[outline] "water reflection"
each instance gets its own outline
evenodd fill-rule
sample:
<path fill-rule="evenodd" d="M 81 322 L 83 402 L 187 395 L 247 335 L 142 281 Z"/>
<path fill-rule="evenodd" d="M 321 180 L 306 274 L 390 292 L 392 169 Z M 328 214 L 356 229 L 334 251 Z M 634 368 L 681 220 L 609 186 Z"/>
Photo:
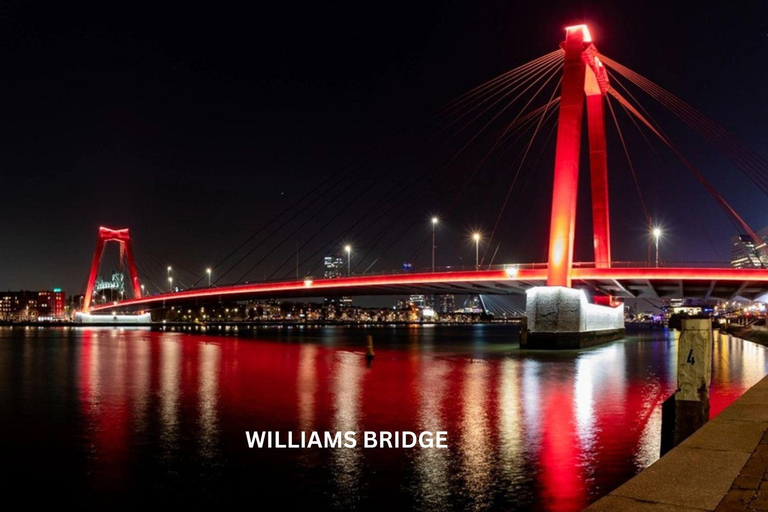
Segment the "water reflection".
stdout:
<path fill-rule="evenodd" d="M 425 510 L 443 510 L 449 507 L 451 494 L 449 453 L 443 449 L 418 450 L 415 455 L 415 470 L 418 481 L 418 487 L 415 491 L 415 495 L 420 497 L 419 506 Z M 445 429 L 445 421 L 442 411 L 442 407 L 446 400 L 447 386 L 451 370 L 449 363 L 441 359 L 431 360 L 419 366 L 419 382 L 418 429 L 422 431 L 439 431 Z"/>
<path fill-rule="evenodd" d="M 515 332 L 488 326 L 477 328 L 388 329 L 376 331 L 376 361 L 369 369 L 365 364 L 364 330 L 276 330 L 259 334 L 259 339 L 121 330 L 21 331 L 0 328 L 0 417 L 15 419 L 0 423 L 0 443 L 9 485 L 20 484 L 23 476 L 41 471 L 35 462 L 54 453 L 62 459 L 54 468 L 70 468 L 57 495 L 94 499 L 146 500 L 149 494 L 154 502 L 235 504 L 258 493 L 260 498 L 278 497 L 285 506 L 344 509 L 389 507 L 422 509 L 577 510 L 616 487 L 658 458 L 661 402 L 675 390 L 676 334 L 650 330 L 599 348 L 569 353 L 521 352 L 507 340 L 515 340 Z M 768 370 L 766 348 L 717 332 L 714 348 L 710 414 L 716 415 Z M 356 431 L 359 445 L 353 449 L 247 449 L 244 430 L 267 430 L 298 434 L 313 431 Z M 449 449 L 367 449 L 360 447 L 363 431 L 448 431 Z M 67 435 L 55 450 L 38 442 L 40 432 L 55 429 Z"/>
<path fill-rule="evenodd" d="M 344 351 L 339 351 L 336 355 L 335 362 L 336 370 L 333 376 L 332 391 L 334 398 L 333 420 L 331 429 L 332 433 L 358 432 L 357 440 L 359 444 L 362 440 L 360 420 L 362 380 L 365 369 L 358 354 Z M 331 473 L 335 488 L 333 493 L 334 499 L 334 505 L 347 509 L 355 505 L 360 498 L 361 472 L 362 468 L 360 460 L 362 456 L 362 450 L 358 447 L 354 449 L 346 448 L 333 449 Z"/>

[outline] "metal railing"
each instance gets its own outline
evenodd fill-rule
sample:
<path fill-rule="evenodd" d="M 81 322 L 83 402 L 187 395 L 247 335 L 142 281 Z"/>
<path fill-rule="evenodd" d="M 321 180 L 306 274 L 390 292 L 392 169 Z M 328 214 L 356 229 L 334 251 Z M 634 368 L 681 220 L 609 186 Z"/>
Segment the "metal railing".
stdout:
<path fill-rule="evenodd" d="M 362 272 L 342 273 L 335 278 L 362 277 L 370 277 L 391 275 L 424 274 L 448 272 L 463 272 L 479 270 L 483 271 L 496 270 L 503 271 L 510 268 L 521 269 L 546 269 L 549 264 L 538 262 L 529 262 L 525 263 L 513 263 L 486 265 L 480 265 L 479 269 L 474 265 L 454 265 L 435 267 L 418 267 L 372 270 Z M 730 262 L 716 261 L 664 261 L 659 264 L 658 268 L 732 268 Z M 657 268 L 656 261 L 611 261 L 611 268 Z M 295 277 L 287 279 L 276 279 L 214 285 L 210 288 L 214 288 L 234 286 L 245 286 L 251 284 L 269 284 L 296 281 Z M 573 262 L 573 268 L 595 268 L 595 262 L 587 261 L 585 262 Z M 298 280 L 318 280 L 326 278 L 321 275 L 306 275 Z M 208 285 L 190 288 L 178 291 L 201 290 L 209 289 Z"/>

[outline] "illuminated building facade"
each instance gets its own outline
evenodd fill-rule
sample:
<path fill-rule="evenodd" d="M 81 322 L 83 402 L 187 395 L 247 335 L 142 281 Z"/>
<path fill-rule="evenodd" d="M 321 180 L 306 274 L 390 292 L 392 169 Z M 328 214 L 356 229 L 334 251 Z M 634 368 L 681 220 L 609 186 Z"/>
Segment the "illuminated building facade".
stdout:
<path fill-rule="evenodd" d="M 765 244 L 766 236 L 763 232 L 766 230 L 761 230 L 760 234 L 761 238 L 764 242 L 761 246 L 756 246 L 755 241 L 748 235 L 738 235 L 733 237 L 731 243 L 731 265 L 735 268 L 768 268 L 768 258 L 765 254 Z"/>
<path fill-rule="evenodd" d="M 7 321 L 61 320 L 65 318 L 66 312 L 64 292 L 57 288 L 52 290 L 38 291 L 14 291 L 0 292 L 0 320 Z"/>

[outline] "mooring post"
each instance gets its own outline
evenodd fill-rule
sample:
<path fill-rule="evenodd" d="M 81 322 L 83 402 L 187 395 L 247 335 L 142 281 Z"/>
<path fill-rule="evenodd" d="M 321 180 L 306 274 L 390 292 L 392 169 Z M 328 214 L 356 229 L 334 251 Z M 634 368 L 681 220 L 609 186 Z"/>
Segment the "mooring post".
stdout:
<path fill-rule="evenodd" d="M 709 390 L 711 379 L 711 365 L 713 349 L 712 319 L 683 319 L 678 344 L 677 391 L 665 401 L 662 407 L 662 428 L 661 451 L 662 455 L 676 446 L 708 421 L 709 417 Z"/>
<path fill-rule="evenodd" d="M 372 335 L 366 335 L 366 361 L 368 366 L 370 367 L 371 363 L 375 356 L 374 352 L 373 343 L 373 339 Z"/>

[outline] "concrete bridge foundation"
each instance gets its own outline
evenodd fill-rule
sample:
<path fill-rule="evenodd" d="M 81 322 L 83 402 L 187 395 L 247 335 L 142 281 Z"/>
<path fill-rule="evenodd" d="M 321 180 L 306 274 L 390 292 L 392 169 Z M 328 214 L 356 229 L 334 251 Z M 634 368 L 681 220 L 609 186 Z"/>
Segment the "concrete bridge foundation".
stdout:
<path fill-rule="evenodd" d="M 616 307 L 598 305 L 589 303 L 583 291 L 560 286 L 533 287 L 526 292 L 527 340 L 526 348 L 535 349 L 579 349 L 624 338 L 625 333 L 623 304 Z"/>

